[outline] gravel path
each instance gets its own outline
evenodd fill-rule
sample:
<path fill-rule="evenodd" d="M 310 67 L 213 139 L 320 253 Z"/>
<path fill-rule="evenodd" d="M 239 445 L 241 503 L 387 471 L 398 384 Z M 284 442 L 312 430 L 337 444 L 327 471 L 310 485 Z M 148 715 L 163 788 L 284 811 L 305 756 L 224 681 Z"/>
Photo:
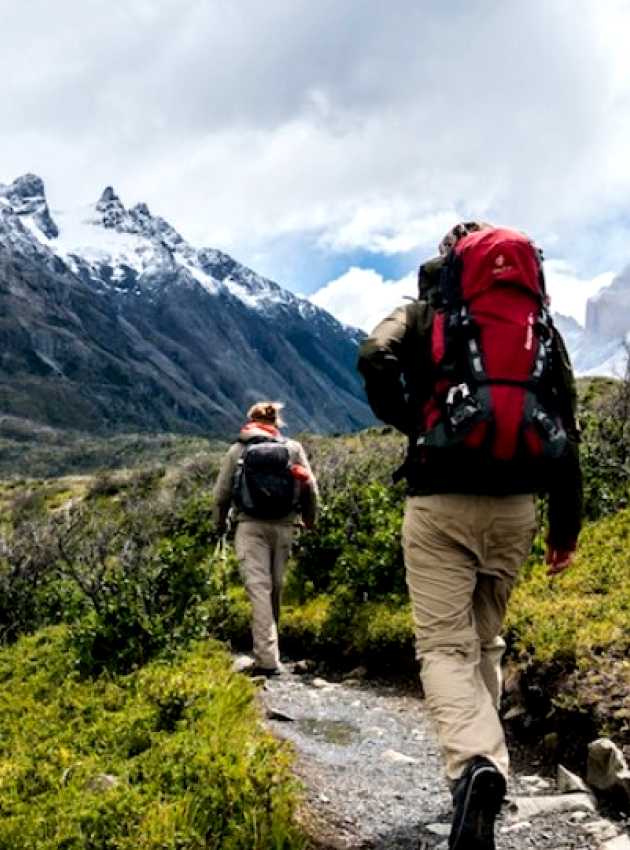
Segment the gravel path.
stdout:
<path fill-rule="evenodd" d="M 375 686 L 356 680 L 335 683 L 316 678 L 289 673 L 266 682 L 262 697 L 273 733 L 292 742 L 297 752 L 297 772 L 305 787 L 307 800 L 306 822 L 310 832 L 326 850 L 413 850 L 446 849 L 451 813 L 450 795 L 442 773 L 438 748 L 419 699 L 402 694 L 392 687 Z M 599 850 L 612 837 L 621 833 L 628 823 L 604 821 L 599 813 L 581 811 L 539 814 L 504 811 L 497 826 L 497 850 Z M 557 795 L 552 782 L 534 774 L 514 776 L 507 794 L 517 804 L 524 797 Z"/>

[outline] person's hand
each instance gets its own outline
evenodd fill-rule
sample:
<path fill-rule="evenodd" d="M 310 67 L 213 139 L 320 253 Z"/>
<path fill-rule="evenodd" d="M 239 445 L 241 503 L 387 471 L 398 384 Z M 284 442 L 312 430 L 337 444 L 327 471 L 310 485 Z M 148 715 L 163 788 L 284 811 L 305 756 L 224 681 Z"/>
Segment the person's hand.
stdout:
<path fill-rule="evenodd" d="M 573 559 L 575 552 L 575 547 L 570 549 L 564 548 L 559 548 L 548 544 L 546 552 L 545 561 L 548 566 L 547 575 L 552 576 L 559 574 L 569 567 Z"/>

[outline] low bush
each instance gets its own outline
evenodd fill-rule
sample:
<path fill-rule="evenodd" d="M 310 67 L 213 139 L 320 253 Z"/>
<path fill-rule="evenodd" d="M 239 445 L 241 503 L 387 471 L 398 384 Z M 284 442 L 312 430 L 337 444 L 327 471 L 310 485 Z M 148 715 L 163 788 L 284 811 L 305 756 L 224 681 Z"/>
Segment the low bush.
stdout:
<path fill-rule="evenodd" d="M 393 488 L 378 482 L 350 484 L 334 492 L 322 506 L 316 532 L 302 535 L 296 547 L 295 566 L 287 593 L 302 602 L 311 597 L 326 592 L 335 593 L 337 586 L 343 586 L 358 599 L 373 599 L 405 591 L 404 569 L 400 537 L 402 521 L 402 491 L 400 487 Z"/>
<path fill-rule="evenodd" d="M 580 401 L 580 419 L 582 426 L 581 456 L 584 481 L 584 505 L 587 518 L 594 519 L 610 514 L 630 505 L 630 359 L 624 381 L 612 381 L 595 380 L 590 382 L 583 388 Z"/>
<path fill-rule="evenodd" d="M 262 730 L 255 707 L 253 686 L 242 677 L 231 673 L 230 657 L 214 643 L 201 644 L 169 661 L 155 661 L 131 675 L 80 679 L 65 629 L 58 627 L 40 632 L 0 651 L 0 777 L 0 850 L 216 850 L 291 850 L 305 846 L 292 824 L 296 789 L 290 774 L 288 750 Z"/>
<path fill-rule="evenodd" d="M 628 571 L 630 544 L 630 510 L 626 509 L 589 525 L 584 529 L 575 561 L 566 572 L 550 580 L 542 563 L 535 565 L 516 587 L 508 610 L 507 633 L 510 654 L 519 664 L 525 679 L 532 687 L 543 713 L 553 712 L 588 715 L 592 728 L 599 734 L 614 734 L 621 743 L 630 743 L 630 707 L 627 702 L 630 691 L 630 587 Z"/>

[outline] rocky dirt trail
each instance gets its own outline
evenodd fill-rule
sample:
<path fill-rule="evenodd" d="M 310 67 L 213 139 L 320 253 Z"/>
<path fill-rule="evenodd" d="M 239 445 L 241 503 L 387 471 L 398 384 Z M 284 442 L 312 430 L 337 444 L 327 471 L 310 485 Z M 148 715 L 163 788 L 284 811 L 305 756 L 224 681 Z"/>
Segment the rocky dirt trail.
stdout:
<path fill-rule="evenodd" d="M 293 743 L 297 754 L 296 770 L 306 792 L 305 823 L 321 850 L 446 850 L 451 812 L 450 795 L 442 773 L 437 743 L 423 710 L 422 701 L 391 686 L 376 685 L 354 677 L 339 682 L 288 672 L 265 683 L 261 696 L 272 733 Z M 588 793 L 563 794 L 554 780 L 538 775 L 534 764 L 528 773 L 515 773 L 508 790 L 509 800 L 497 825 L 497 850 L 630 850 L 627 819 L 610 820 L 602 816 Z"/>

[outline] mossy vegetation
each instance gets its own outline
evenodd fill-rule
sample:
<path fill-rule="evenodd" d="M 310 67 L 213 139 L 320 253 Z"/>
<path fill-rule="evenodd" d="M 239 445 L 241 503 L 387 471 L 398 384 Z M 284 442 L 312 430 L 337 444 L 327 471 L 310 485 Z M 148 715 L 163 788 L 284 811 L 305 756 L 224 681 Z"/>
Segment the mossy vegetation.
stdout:
<path fill-rule="evenodd" d="M 17 477 L 0 484 L 0 677 L 0 848 L 51 848 L 268 848 L 299 847 L 302 841 L 292 825 L 295 791 L 289 778 L 289 755 L 261 732 L 249 683 L 229 673 L 227 656 L 211 641 L 217 638 L 239 647 L 249 639 L 249 610 L 232 547 L 222 548 L 211 520 L 211 490 L 223 447 L 192 451 L 166 460 L 161 448 L 148 464 L 142 448 L 136 464 L 58 478 Z M 574 566 L 551 582 L 542 563 L 544 527 L 513 596 L 508 625 L 510 662 L 545 686 L 545 710 L 588 716 L 590 730 L 614 733 L 624 744 L 629 738 L 630 648 L 630 441 L 627 384 L 582 386 L 583 451 L 588 519 Z M 348 668 L 364 663 L 376 674 L 415 671 L 413 629 L 407 596 L 400 539 L 404 489 L 391 486 L 391 472 L 403 461 L 404 440 L 387 428 L 347 436 L 303 438 L 320 483 L 323 505 L 317 531 L 301 535 L 294 550 L 281 622 L 283 649 Z"/>
<path fill-rule="evenodd" d="M 230 657 L 218 644 L 206 641 L 176 655 L 168 661 L 157 660 L 128 675 L 84 679 L 79 675 L 73 645 L 67 628 L 48 628 L 0 652 L 0 846 L 4 850 L 136 850 L 256 850 L 277 850 L 304 847 L 293 823 L 296 788 L 290 773 L 289 752 L 262 729 L 255 706 L 253 685 L 230 672 Z"/>

